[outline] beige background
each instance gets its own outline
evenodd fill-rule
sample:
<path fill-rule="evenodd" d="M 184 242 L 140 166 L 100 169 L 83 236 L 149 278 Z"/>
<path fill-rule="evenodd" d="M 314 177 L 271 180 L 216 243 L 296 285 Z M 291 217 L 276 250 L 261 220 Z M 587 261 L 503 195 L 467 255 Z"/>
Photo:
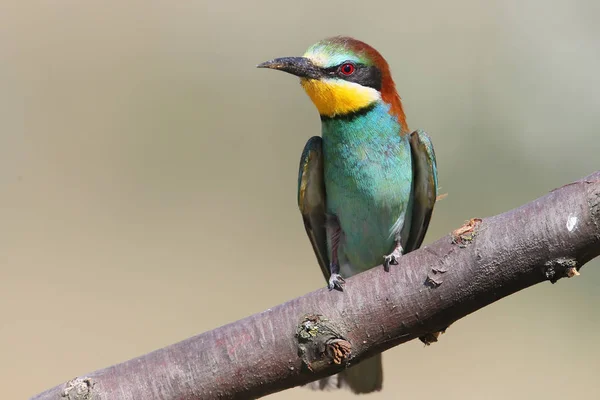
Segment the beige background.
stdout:
<path fill-rule="evenodd" d="M 301 55 L 310 44 L 331 34 L 351 34 L 377 47 L 390 62 L 411 126 L 429 130 L 436 146 L 442 190 L 450 195 L 438 205 L 426 242 L 437 239 L 471 217 L 492 215 L 522 204 L 599 168 L 600 96 L 600 4 L 597 0 L 552 2 L 538 1 L 367 2 L 201 1 L 4 1 L 0 6 L 0 382 L 3 399 L 24 398 L 80 374 L 117 363 L 262 310 L 325 284 L 306 238 L 296 206 L 297 161 L 306 139 L 320 131 L 317 113 L 292 76 L 253 68 L 258 63 L 276 56 Z M 594 261 L 575 279 L 543 284 L 496 303 L 455 324 L 438 344 L 425 349 L 419 342 L 408 343 L 385 353 L 385 390 L 371 399 L 599 399 L 600 261 Z M 277 399 L 349 399 L 349 393 L 315 394 L 296 389 L 271 396 Z"/>

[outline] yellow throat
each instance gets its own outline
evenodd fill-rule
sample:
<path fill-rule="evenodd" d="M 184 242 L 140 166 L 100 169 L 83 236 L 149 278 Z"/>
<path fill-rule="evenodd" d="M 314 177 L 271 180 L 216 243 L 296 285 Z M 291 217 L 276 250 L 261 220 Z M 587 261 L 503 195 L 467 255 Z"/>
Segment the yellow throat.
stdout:
<path fill-rule="evenodd" d="M 328 117 L 350 114 L 368 106 L 375 101 L 381 98 L 380 94 L 377 90 L 351 82 L 339 79 L 327 79 L 323 80 L 305 79 L 301 79 L 301 84 L 309 96 L 321 115 Z"/>

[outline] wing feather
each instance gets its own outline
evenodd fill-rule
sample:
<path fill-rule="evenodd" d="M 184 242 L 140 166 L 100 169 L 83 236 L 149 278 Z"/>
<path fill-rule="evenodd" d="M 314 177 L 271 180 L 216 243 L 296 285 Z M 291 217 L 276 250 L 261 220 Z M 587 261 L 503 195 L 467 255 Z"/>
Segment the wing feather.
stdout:
<path fill-rule="evenodd" d="M 324 182 L 322 142 L 322 137 L 314 136 L 308 140 L 304 148 L 300 161 L 298 181 L 298 204 L 304 223 L 306 231 L 326 281 L 328 281 L 330 275 L 326 231 L 325 225 L 326 221 L 326 195 Z"/>
<path fill-rule="evenodd" d="M 422 130 L 418 130 L 411 133 L 410 137 L 413 165 L 413 205 L 411 225 L 408 241 L 405 247 L 405 252 L 411 251 L 420 247 L 427 231 L 436 200 L 438 183 L 437 176 L 437 168 L 435 154 L 431 140 L 427 134 Z"/>

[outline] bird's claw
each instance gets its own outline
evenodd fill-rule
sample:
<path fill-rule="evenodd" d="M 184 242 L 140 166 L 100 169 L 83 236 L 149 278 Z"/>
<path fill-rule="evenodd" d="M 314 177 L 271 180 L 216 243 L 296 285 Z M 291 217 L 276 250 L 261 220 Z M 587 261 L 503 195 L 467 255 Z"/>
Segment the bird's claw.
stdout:
<path fill-rule="evenodd" d="M 389 272 L 390 268 L 390 265 L 398 265 L 398 261 L 402 255 L 402 248 L 398 246 L 394 250 L 391 254 L 384 256 L 384 260 L 383 264 L 385 272 Z"/>
<path fill-rule="evenodd" d="M 343 291 L 343 287 L 345 283 L 345 280 L 339 274 L 335 273 L 331 275 L 329 279 L 328 286 L 329 290 L 331 290 L 335 289 L 341 291 Z"/>

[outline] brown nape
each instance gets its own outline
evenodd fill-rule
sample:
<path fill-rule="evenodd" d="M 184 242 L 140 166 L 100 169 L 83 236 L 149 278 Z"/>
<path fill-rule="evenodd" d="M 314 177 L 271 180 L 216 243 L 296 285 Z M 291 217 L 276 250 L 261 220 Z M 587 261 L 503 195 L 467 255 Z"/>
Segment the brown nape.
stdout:
<path fill-rule="evenodd" d="M 381 93 L 383 101 L 391 105 L 390 114 L 397 117 L 402 127 L 402 133 L 408 133 L 409 129 L 407 125 L 406 118 L 403 108 L 400 96 L 398 94 L 387 62 L 379 52 L 371 46 L 359 40 L 349 37 L 338 36 L 331 39 L 333 42 L 337 41 L 352 49 L 355 53 L 365 53 L 381 71 Z"/>

